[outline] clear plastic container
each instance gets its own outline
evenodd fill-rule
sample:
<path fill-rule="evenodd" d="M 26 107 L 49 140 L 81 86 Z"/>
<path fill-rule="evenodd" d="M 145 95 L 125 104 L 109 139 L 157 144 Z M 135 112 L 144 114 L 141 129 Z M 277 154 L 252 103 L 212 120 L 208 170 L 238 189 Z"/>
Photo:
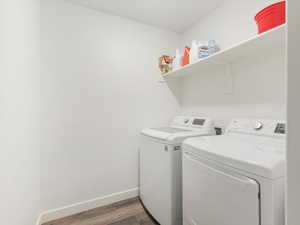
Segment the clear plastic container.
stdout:
<path fill-rule="evenodd" d="M 209 56 L 209 50 L 208 45 L 201 43 L 199 43 L 199 49 L 198 58 L 205 58 Z"/>
<path fill-rule="evenodd" d="M 208 43 L 208 49 L 209 55 L 215 54 L 215 53 L 219 51 L 219 49 L 218 45 L 217 45 L 215 40 L 209 40 Z"/>

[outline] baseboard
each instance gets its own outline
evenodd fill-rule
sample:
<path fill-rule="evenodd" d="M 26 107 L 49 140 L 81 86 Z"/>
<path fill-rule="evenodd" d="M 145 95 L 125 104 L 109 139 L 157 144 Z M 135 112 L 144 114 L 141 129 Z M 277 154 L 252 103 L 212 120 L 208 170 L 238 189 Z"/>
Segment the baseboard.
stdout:
<path fill-rule="evenodd" d="M 47 211 L 42 213 L 39 218 L 38 225 L 54 220 L 72 215 L 89 210 L 99 207 L 111 204 L 116 202 L 135 197 L 139 195 L 139 190 L 138 188 L 134 188 L 128 190 L 101 197 L 74 204 L 56 209 Z"/>
<path fill-rule="evenodd" d="M 36 225 L 41 225 L 42 224 L 41 219 L 41 215 L 39 215 L 37 220 Z"/>

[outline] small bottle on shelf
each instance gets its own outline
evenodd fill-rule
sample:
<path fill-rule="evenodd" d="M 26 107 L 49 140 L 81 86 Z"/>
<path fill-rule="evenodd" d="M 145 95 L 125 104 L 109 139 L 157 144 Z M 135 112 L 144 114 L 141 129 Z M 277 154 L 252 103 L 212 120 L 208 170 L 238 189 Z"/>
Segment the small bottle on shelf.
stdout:
<path fill-rule="evenodd" d="M 215 53 L 219 51 L 219 47 L 217 45 L 215 40 L 209 40 L 208 43 L 208 47 L 209 55 L 215 54 Z"/>
<path fill-rule="evenodd" d="M 177 70 L 177 69 L 181 68 L 182 60 L 182 55 L 180 53 L 179 49 L 176 49 L 176 54 L 173 60 L 173 70 Z"/>
<path fill-rule="evenodd" d="M 198 61 L 198 54 L 199 50 L 197 42 L 194 39 L 192 42 L 191 48 L 189 54 L 189 58 L 190 56 L 189 60 L 190 64 L 194 63 Z"/>

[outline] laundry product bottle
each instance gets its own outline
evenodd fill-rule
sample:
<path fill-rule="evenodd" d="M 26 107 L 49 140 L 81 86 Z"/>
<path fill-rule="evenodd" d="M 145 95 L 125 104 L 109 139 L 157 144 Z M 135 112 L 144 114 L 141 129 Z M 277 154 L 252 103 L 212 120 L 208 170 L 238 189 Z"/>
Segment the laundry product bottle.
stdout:
<path fill-rule="evenodd" d="M 188 65 L 190 62 L 189 60 L 190 56 L 189 57 L 190 53 L 190 47 L 186 46 L 184 49 L 184 51 L 182 59 L 182 66 Z"/>
<path fill-rule="evenodd" d="M 182 59 L 182 55 L 180 53 L 179 49 L 176 49 L 176 54 L 173 61 L 173 70 L 176 70 L 180 68 L 181 67 Z"/>
<path fill-rule="evenodd" d="M 219 49 L 218 45 L 217 45 L 215 40 L 210 40 L 208 41 L 208 45 L 209 55 L 210 55 L 214 54 L 219 51 Z"/>
<path fill-rule="evenodd" d="M 203 42 L 199 42 L 199 46 L 198 49 L 199 47 L 198 58 L 202 59 L 200 58 L 205 58 L 209 56 L 209 53 L 208 44 L 206 44 Z"/>
<path fill-rule="evenodd" d="M 198 61 L 199 47 L 196 41 L 194 39 L 192 42 L 191 48 L 189 54 L 189 62 L 190 64 L 194 63 Z"/>

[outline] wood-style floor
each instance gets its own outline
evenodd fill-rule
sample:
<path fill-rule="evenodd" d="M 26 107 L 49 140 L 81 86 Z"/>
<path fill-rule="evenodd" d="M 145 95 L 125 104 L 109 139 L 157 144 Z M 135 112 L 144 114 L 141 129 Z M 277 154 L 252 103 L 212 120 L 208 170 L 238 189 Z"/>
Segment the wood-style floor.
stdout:
<path fill-rule="evenodd" d="M 138 198 L 133 198 L 127 200 L 112 204 L 107 206 L 101 207 L 64 218 L 49 222 L 42 225 L 159 225 L 154 221 L 153 221 L 149 215 L 145 211 L 141 203 Z"/>

